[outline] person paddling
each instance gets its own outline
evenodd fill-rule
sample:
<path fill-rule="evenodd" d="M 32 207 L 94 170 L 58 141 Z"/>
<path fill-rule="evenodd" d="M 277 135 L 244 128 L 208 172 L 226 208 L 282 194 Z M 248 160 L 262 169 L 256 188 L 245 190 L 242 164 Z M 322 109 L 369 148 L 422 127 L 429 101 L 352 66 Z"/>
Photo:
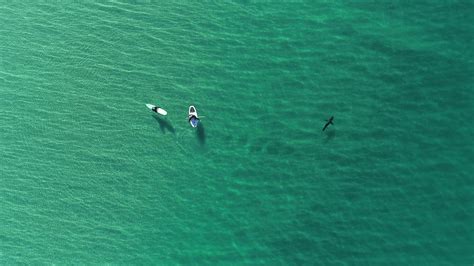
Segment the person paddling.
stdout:
<path fill-rule="evenodd" d="M 189 106 L 188 117 L 188 121 L 193 128 L 197 127 L 199 123 L 199 119 L 196 108 L 193 106 Z"/>

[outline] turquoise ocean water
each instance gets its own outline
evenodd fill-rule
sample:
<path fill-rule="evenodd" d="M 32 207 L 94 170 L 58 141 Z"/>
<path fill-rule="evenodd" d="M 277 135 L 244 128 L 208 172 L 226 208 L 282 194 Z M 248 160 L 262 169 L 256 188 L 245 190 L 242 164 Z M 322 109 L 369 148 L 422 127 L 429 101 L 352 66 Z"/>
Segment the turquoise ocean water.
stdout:
<path fill-rule="evenodd" d="M 204 3 L 183 1 L 129 4 L 124 2 L 70 3 L 43 1 L 35 3 L 3 2 L 0 9 L 0 264 L 226 264 L 469 265 L 474 264 L 473 72 L 474 1 L 362 1 L 230 2 Z M 194 104 L 202 117 L 202 127 L 194 131 L 186 122 L 188 105 Z M 154 117 L 144 103 L 155 103 L 168 110 L 168 117 Z M 322 133 L 325 118 L 335 115 L 334 125 Z"/>

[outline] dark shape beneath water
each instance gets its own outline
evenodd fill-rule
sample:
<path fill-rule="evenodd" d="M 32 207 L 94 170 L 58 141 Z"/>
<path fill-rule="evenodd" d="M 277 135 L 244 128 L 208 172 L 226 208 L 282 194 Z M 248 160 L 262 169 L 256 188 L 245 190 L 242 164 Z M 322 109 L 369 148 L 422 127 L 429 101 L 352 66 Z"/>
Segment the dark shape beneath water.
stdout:
<path fill-rule="evenodd" d="M 152 116 L 158 123 L 162 132 L 165 133 L 168 131 L 172 133 L 173 134 L 175 134 L 175 130 L 174 128 L 168 120 L 161 118 L 160 117 L 156 115 L 152 115 Z"/>
<path fill-rule="evenodd" d="M 334 129 L 326 131 L 325 132 L 326 137 L 325 139 L 325 143 L 326 143 L 332 140 L 336 135 L 336 130 Z"/>
<path fill-rule="evenodd" d="M 204 126 L 203 125 L 202 123 L 199 123 L 197 127 L 197 134 L 196 132 L 197 136 L 198 139 L 201 145 L 205 144 L 206 139 Z"/>
<path fill-rule="evenodd" d="M 331 116 L 329 120 L 327 120 L 327 122 L 323 128 L 322 131 L 326 131 L 324 130 L 331 124 L 333 124 L 333 122 L 332 122 L 334 118 L 334 116 Z"/>

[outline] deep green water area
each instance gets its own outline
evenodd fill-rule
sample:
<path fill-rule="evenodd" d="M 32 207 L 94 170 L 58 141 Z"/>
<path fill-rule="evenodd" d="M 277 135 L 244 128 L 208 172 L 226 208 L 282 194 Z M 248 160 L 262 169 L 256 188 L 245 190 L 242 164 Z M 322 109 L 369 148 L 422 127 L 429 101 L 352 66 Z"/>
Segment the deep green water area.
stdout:
<path fill-rule="evenodd" d="M 472 265 L 474 261 L 474 90 L 474 1 L 399 1 L 278 1 L 207 2 L 195 1 L 117 2 L 7 1 L 0 4 L 0 264 L 107 264 L 174 265 L 179 264 L 320 265 Z M 187 110 L 192 103 L 202 117 L 200 128 L 192 129 L 187 122 Z M 145 106 L 146 102 L 158 105 L 169 111 L 167 117 L 155 116 Z M 328 117 L 334 116 L 334 125 L 321 131 Z"/>

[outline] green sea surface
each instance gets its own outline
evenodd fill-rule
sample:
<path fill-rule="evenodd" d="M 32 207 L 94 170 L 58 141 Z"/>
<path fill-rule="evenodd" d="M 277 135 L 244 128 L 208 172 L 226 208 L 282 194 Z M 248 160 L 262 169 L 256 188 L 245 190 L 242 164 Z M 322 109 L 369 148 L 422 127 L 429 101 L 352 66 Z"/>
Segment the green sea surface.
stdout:
<path fill-rule="evenodd" d="M 8 1 L 0 4 L 0 264 L 149 264 L 350 265 L 472 265 L 474 261 L 474 85 L 474 1 L 399 1 L 245 1 L 241 2 L 161 1 L 114 2 Z M 187 107 L 195 104 L 203 123 L 196 130 L 187 123 Z M 158 105 L 169 111 L 167 117 L 155 116 L 145 106 L 146 102 Z M 323 132 L 324 120 L 334 115 L 334 124 Z"/>

